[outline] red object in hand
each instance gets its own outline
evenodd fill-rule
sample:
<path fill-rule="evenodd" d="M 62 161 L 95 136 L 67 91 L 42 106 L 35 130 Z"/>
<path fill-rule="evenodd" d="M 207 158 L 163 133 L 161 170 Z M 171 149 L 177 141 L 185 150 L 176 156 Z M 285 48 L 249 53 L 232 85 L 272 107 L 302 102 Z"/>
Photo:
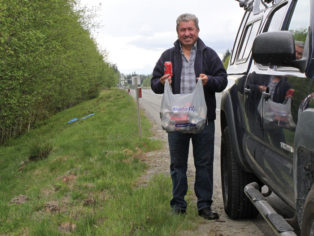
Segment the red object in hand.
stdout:
<path fill-rule="evenodd" d="M 286 93 L 286 98 L 292 97 L 293 93 L 294 95 L 295 89 L 289 89 Z"/>
<path fill-rule="evenodd" d="M 173 74 L 172 71 L 172 62 L 171 61 L 167 61 L 165 62 L 164 63 L 164 74 L 169 74 L 170 76 L 171 78 Z"/>
<path fill-rule="evenodd" d="M 288 99 L 292 98 L 293 95 L 295 91 L 295 89 L 290 89 L 288 90 L 287 91 L 285 97 L 285 101 L 284 99 L 283 104 L 286 104 L 288 100 Z"/>

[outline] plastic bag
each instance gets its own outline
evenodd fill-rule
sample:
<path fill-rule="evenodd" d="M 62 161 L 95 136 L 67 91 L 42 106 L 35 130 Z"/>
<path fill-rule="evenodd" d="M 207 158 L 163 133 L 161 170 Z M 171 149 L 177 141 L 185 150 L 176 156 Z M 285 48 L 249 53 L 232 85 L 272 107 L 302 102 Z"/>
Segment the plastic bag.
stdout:
<path fill-rule="evenodd" d="M 270 127 L 268 128 L 280 127 L 292 129 L 295 128 L 295 123 L 293 120 L 291 112 L 291 98 L 287 99 L 288 100 L 284 103 L 277 103 L 271 100 L 272 99 L 265 100 L 262 96 L 260 101 L 258 105 L 258 111 L 261 117 L 262 117 L 263 123 L 265 128 Z"/>
<path fill-rule="evenodd" d="M 172 132 L 177 131 L 184 133 L 197 133 L 201 131 L 205 126 L 207 118 L 207 108 L 205 100 L 202 82 L 203 81 L 199 80 L 198 81 L 193 92 L 189 94 L 173 94 L 170 86 L 168 80 L 166 80 L 163 97 L 162 98 L 160 115 L 162 128 L 168 132 Z"/>

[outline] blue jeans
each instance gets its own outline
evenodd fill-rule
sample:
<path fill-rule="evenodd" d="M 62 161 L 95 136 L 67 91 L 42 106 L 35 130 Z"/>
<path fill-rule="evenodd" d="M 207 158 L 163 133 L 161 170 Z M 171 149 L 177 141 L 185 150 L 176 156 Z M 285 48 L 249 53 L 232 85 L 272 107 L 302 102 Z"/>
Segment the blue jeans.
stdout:
<path fill-rule="evenodd" d="M 205 208 L 210 207 L 212 203 L 213 185 L 213 166 L 214 144 L 214 140 L 215 126 L 214 121 L 209 121 L 202 132 L 197 134 L 188 134 L 176 132 L 172 132 L 168 133 L 168 139 L 171 161 L 170 168 L 170 172 L 172 180 L 172 191 L 173 197 L 170 203 L 171 207 L 177 209 L 186 210 L 187 204 L 184 198 L 187 192 L 188 187 L 186 174 L 187 170 L 187 166 L 189 149 L 189 145 L 190 139 L 192 139 L 194 160 L 196 171 L 194 190 L 197 197 L 197 206 L 198 210 Z"/>

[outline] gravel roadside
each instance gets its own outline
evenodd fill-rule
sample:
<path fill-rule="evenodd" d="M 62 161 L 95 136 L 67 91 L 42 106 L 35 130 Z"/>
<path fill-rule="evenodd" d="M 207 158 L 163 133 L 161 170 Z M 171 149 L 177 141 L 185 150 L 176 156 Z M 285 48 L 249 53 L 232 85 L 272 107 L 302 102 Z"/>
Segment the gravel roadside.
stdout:
<path fill-rule="evenodd" d="M 225 213 L 223 207 L 223 203 L 221 189 L 219 159 L 219 155 L 220 137 L 216 137 L 215 146 L 214 177 L 214 185 L 213 208 L 215 210 L 220 214 L 220 219 L 216 221 L 210 221 L 203 219 L 200 220 L 197 228 L 193 231 L 185 231 L 180 233 L 179 235 L 185 235 L 190 236 L 194 235 L 203 236 L 236 236 L 234 235 L 249 236 L 253 235 L 258 236 L 264 236 L 273 235 L 272 231 L 268 227 L 261 217 L 253 220 L 248 220 L 234 221 L 229 219 Z M 163 149 L 147 153 L 145 160 L 149 167 L 144 175 L 138 180 L 143 183 L 148 182 L 153 175 L 162 173 L 170 177 L 169 170 L 169 151 L 167 141 L 167 133 L 160 128 L 152 119 L 153 125 L 154 138 L 161 140 L 164 142 Z M 194 169 L 193 158 L 190 153 L 189 158 L 189 165 L 187 174 L 188 176 L 189 187 L 194 186 L 195 167 Z M 194 200 L 196 205 L 196 198 L 194 194 L 193 202 Z M 216 130 L 219 126 L 216 122 Z M 149 114 L 147 114 L 147 115 L 149 119 Z"/>

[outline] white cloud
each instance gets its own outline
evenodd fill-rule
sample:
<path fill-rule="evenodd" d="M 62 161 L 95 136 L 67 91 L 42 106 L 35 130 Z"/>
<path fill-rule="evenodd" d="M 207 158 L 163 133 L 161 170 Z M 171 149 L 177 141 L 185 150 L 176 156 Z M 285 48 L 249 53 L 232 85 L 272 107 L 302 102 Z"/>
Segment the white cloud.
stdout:
<path fill-rule="evenodd" d="M 199 19 L 200 23 L 200 36 L 206 44 L 216 50 L 219 55 L 222 55 L 227 49 L 231 50 L 232 45 L 243 11 L 238 5 L 237 1 L 225 0 L 214 1 L 198 0 L 191 1 L 183 0 L 174 0 L 170 1 L 164 0 L 155 1 L 149 0 L 108 0 L 104 1 L 98 0 L 81 0 L 80 6 L 86 6 L 95 16 L 93 20 L 97 26 L 92 31 L 93 36 L 101 49 L 105 49 L 108 53 L 109 61 L 117 65 L 121 73 L 142 73 L 147 74 L 151 73 L 156 62 L 163 51 L 172 46 L 177 37 L 175 30 L 175 22 L 178 15 L 187 12 L 194 13 Z"/>
<path fill-rule="evenodd" d="M 137 37 L 133 39 L 133 40 L 129 42 L 134 46 L 148 50 L 152 50 L 156 51 L 157 50 L 159 51 L 171 47 L 176 39 L 176 33 L 172 31 L 173 32 L 166 32 L 154 33 L 150 35 L 142 35 Z"/>

